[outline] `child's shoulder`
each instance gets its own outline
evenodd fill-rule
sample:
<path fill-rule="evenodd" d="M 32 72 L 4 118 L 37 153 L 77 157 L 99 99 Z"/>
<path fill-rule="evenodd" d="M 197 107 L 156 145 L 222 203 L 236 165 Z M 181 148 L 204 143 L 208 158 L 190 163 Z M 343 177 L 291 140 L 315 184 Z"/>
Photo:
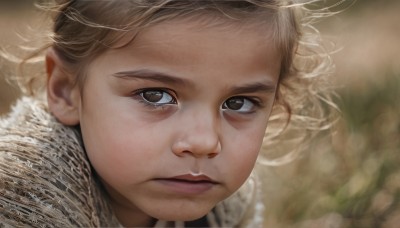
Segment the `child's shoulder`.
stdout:
<path fill-rule="evenodd" d="M 75 131 L 58 123 L 47 111 L 45 103 L 36 99 L 24 97 L 17 102 L 10 114 L 0 120 L 0 179 L 2 183 L 0 189 L 0 222 L 13 226 L 24 226 L 36 224 L 47 224 L 58 227 L 85 226 L 94 226 L 99 224 L 91 213 L 96 210 L 96 202 L 92 202 L 94 193 L 91 169 Z"/>

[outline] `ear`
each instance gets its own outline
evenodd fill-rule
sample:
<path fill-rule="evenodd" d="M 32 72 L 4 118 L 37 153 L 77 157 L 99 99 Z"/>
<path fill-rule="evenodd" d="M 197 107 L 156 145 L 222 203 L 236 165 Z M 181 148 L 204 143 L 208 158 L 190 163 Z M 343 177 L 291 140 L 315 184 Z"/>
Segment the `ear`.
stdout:
<path fill-rule="evenodd" d="M 69 74 L 66 69 L 66 65 L 61 59 L 53 48 L 49 48 L 46 55 L 46 69 L 48 78 L 47 83 L 47 98 L 50 111 L 62 124 L 71 126 L 79 124 L 79 118 L 80 96 L 78 86 L 75 86 L 74 81 L 73 75 Z"/>

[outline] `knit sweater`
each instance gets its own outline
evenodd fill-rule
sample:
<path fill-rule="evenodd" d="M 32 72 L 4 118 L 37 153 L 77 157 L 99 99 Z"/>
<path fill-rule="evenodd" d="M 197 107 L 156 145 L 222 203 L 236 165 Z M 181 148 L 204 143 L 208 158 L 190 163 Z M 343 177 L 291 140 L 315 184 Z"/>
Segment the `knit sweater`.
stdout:
<path fill-rule="evenodd" d="M 47 105 L 39 99 L 28 97 L 22 97 L 13 108 L 12 112 L 0 120 L 0 227 L 121 227 L 109 204 L 107 194 L 103 189 L 96 176 L 85 153 L 79 132 L 74 128 L 65 126 L 59 123 L 48 111 Z M 262 227 L 263 206 L 260 199 L 260 187 L 254 172 L 241 188 L 227 199 L 216 205 L 214 209 L 204 217 L 210 227 Z M 183 227 L 188 224 L 178 221 L 172 222 L 158 221 L 155 226 L 162 227 L 170 226 Z"/>

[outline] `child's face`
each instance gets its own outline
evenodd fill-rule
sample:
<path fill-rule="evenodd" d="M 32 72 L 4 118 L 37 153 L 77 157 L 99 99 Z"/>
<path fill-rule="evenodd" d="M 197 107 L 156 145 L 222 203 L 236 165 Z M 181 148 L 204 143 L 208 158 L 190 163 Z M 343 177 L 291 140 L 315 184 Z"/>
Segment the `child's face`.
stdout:
<path fill-rule="evenodd" d="M 122 48 L 109 50 L 97 58 L 88 66 L 79 113 L 79 119 L 84 142 L 90 161 L 100 177 L 111 197 L 117 214 L 125 212 L 139 213 L 166 220 L 192 220 L 203 216 L 219 202 L 235 192 L 244 182 L 249 175 L 254 165 L 261 145 L 268 119 L 274 100 L 280 68 L 280 57 L 272 42 L 268 38 L 268 29 L 264 29 L 235 25 L 219 25 L 206 27 L 195 21 L 190 22 L 171 21 L 150 27 L 141 32 L 131 44 Z"/>

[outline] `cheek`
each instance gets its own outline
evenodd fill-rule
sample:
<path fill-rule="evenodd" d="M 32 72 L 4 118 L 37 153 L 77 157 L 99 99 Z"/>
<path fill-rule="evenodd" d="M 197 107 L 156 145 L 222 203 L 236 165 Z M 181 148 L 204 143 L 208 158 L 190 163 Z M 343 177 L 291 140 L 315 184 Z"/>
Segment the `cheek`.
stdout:
<path fill-rule="evenodd" d="M 101 112 L 86 117 L 81 125 L 82 134 L 85 146 L 88 156 L 92 164 L 101 177 L 106 180 L 111 182 L 120 183 L 132 178 L 132 173 L 138 173 L 137 177 L 147 175 L 140 173 L 140 170 L 153 170 L 153 162 L 157 156 L 153 147 L 161 144 L 156 143 L 159 132 L 153 131 L 147 127 L 143 127 L 140 122 L 132 120 L 135 116 L 128 117 L 121 115 L 113 115 L 111 120 L 108 115 L 100 114 L 108 112 Z"/>
<path fill-rule="evenodd" d="M 226 175 L 234 188 L 239 188 L 244 182 L 248 177 L 253 169 L 258 156 L 261 145 L 264 137 L 266 124 L 260 123 L 260 125 L 253 128 L 245 131 L 241 131 L 231 132 L 231 136 L 229 137 L 228 142 L 225 143 L 226 147 L 224 151 L 226 155 L 223 156 L 223 160 L 221 164 L 225 164 L 225 167 L 227 171 L 227 175 Z M 229 135 L 230 133 L 225 133 Z"/>

